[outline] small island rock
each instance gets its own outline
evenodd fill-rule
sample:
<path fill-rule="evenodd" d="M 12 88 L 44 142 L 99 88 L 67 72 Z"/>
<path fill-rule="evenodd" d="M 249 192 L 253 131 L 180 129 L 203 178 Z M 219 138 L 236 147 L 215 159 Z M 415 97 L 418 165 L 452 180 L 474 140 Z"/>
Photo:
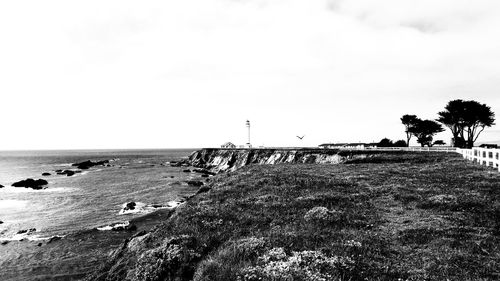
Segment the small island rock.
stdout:
<path fill-rule="evenodd" d="M 13 187 L 20 187 L 31 188 L 36 190 L 45 188 L 44 186 L 48 184 L 49 183 L 45 180 L 41 179 L 36 180 L 29 178 L 28 179 L 19 181 L 12 184 Z"/>
<path fill-rule="evenodd" d="M 95 166 L 103 166 L 109 163 L 109 160 L 96 161 L 96 162 L 89 160 L 86 161 L 72 164 L 72 166 L 76 167 L 79 169 L 88 169 Z"/>

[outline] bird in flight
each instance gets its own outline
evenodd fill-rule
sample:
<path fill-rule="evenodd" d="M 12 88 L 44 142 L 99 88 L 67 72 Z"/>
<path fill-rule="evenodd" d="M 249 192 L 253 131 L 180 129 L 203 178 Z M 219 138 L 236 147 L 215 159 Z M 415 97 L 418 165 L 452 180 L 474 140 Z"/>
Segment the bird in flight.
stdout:
<path fill-rule="evenodd" d="M 299 138 L 301 140 L 306 136 L 304 135 L 302 136 L 297 136 L 297 138 Z"/>

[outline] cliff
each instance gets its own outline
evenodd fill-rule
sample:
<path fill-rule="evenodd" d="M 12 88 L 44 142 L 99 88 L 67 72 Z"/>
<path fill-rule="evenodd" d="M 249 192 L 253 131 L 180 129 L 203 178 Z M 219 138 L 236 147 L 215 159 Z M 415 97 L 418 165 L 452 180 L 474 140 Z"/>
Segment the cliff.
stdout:
<path fill-rule="evenodd" d="M 344 162 L 349 159 L 360 157 L 364 157 L 371 152 L 365 152 L 343 151 L 336 149 L 310 149 L 306 148 L 288 149 L 217 149 L 207 148 L 193 152 L 189 158 L 192 166 L 209 170 L 213 172 L 234 171 L 239 168 L 252 164 L 273 164 L 290 163 L 297 164 L 301 163 L 310 164 L 336 164 Z"/>
<path fill-rule="evenodd" d="M 97 271 L 87 277 L 87 281 L 137 281 L 288 280 L 497 280 L 500 255 L 498 229 L 500 218 L 500 177 L 493 176 L 485 166 L 476 166 L 463 160 L 459 154 L 438 152 L 422 153 L 397 152 L 383 153 L 332 151 L 324 151 L 321 157 L 334 156 L 348 165 L 248 165 L 235 172 L 216 175 L 198 193 L 172 212 L 150 231 L 142 229 L 113 252 Z M 238 166 L 233 163 L 252 163 L 251 159 L 256 159 L 254 163 L 284 163 L 288 157 L 274 156 L 282 153 L 270 150 L 216 150 L 201 150 L 191 158 L 199 166 L 230 170 Z M 316 152 L 299 150 L 288 155 L 298 155 L 295 161 L 312 160 Z M 470 184 L 471 178 L 477 179 L 476 184 Z"/>

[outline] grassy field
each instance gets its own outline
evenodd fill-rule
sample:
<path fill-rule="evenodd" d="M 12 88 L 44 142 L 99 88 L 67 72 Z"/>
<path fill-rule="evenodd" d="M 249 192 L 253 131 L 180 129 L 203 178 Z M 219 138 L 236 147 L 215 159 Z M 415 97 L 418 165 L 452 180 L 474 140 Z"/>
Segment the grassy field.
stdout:
<path fill-rule="evenodd" d="M 302 165 L 248 166 L 236 172 L 219 175 L 206 187 L 153 232 L 134 238 L 113 255 L 109 262 L 91 279 L 110 280 L 385 280 L 500 280 L 500 172 L 465 161 L 456 153 L 398 153 L 370 157 L 338 165 Z"/>

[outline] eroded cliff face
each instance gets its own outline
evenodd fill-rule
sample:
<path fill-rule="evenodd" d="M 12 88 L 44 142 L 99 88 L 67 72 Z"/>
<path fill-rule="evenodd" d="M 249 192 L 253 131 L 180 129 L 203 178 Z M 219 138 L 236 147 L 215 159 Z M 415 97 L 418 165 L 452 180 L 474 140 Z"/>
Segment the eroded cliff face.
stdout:
<path fill-rule="evenodd" d="M 192 153 L 189 158 L 193 167 L 204 168 L 216 173 L 226 171 L 233 171 L 241 167 L 252 164 L 268 164 L 293 163 L 328 164 L 337 164 L 345 161 L 350 156 L 339 153 L 339 150 L 323 149 L 202 149 Z"/>

